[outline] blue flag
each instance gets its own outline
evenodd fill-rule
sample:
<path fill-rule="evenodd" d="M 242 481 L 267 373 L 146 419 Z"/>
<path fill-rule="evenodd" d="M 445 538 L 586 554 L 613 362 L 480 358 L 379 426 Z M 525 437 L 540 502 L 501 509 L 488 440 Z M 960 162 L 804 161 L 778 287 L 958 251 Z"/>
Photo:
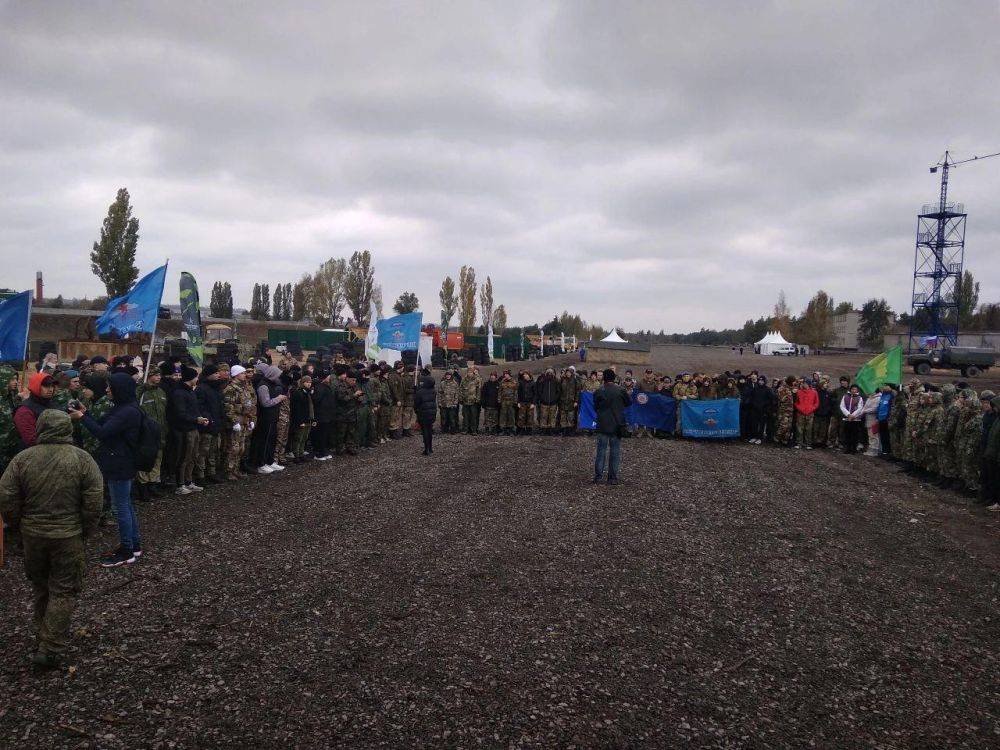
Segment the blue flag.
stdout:
<path fill-rule="evenodd" d="M 32 294 L 29 290 L 11 297 L 0 303 L 0 361 L 19 362 L 26 360 L 26 353 Z"/>
<path fill-rule="evenodd" d="M 656 393 L 639 392 L 632 394 L 632 404 L 625 411 L 626 422 L 630 426 L 641 426 L 672 433 L 676 424 L 676 400 L 671 397 Z"/>
<path fill-rule="evenodd" d="M 113 332 L 122 338 L 134 333 L 151 333 L 155 330 L 158 312 L 161 301 L 167 266 L 163 265 L 140 279 L 128 293 L 109 302 L 104 312 L 96 322 L 96 331 L 103 335 Z"/>
<path fill-rule="evenodd" d="M 704 438 L 722 438 L 739 437 L 740 431 L 739 413 L 740 399 L 703 400 L 682 400 L 681 405 L 682 432 L 685 437 Z"/>
<path fill-rule="evenodd" d="M 583 391 L 579 396 L 578 420 L 577 424 L 580 429 L 592 430 L 596 429 L 597 424 L 596 417 L 596 411 L 594 405 L 594 393 Z"/>
<path fill-rule="evenodd" d="M 420 337 L 422 318 L 422 312 L 414 312 L 380 320 L 377 322 L 378 338 L 378 348 L 394 349 L 399 351 L 418 350 Z"/>

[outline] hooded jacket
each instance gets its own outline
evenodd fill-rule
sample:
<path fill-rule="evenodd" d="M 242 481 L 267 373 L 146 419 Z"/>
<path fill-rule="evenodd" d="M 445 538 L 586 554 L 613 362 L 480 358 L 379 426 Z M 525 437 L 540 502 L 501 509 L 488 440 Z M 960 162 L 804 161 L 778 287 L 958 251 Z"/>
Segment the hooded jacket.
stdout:
<path fill-rule="evenodd" d="M 14 423 L 20 439 L 20 448 L 25 448 L 35 444 L 36 421 L 45 410 L 55 409 L 51 398 L 43 398 L 40 394 L 41 384 L 47 378 L 52 377 L 50 372 L 36 372 L 29 378 L 28 389 L 31 395 L 14 411 Z"/>
<path fill-rule="evenodd" d="M 98 420 L 85 413 L 82 421 L 84 426 L 100 443 L 96 456 L 97 461 L 106 480 L 132 480 L 138 472 L 135 463 L 135 447 L 138 443 L 140 427 L 143 415 L 136 398 L 136 384 L 132 377 L 122 372 L 115 372 L 108 377 L 110 394 L 114 407 Z"/>
<path fill-rule="evenodd" d="M 14 457 L 0 480 L 0 511 L 6 520 L 21 527 L 23 533 L 46 538 L 67 538 L 82 534 L 86 536 L 96 530 L 103 502 L 103 481 L 97 465 L 87 452 L 73 445 L 73 427 L 69 416 L 63 412 L 48 409 L 38 419 L 36 445 L 25 450 Z"/>
<path fill-rule="evenodd" d="M 421 380 L 420 387 L 415 391 L 413 399 L 413 408 L 418 421 L 422 425 L 429 424 L 433 424 L 436 415 L 437 407 L 437 403 L 434 379 L 431 377 L 425 377 Z"/>

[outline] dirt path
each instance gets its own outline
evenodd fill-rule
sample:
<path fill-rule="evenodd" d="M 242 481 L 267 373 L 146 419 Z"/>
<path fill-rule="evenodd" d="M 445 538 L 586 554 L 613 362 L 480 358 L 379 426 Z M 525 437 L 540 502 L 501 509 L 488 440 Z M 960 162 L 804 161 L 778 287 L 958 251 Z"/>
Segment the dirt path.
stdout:
<path fill-rule="evenodd" d="M 78 614 L 74 673 L 34 677 L 24 668 L 30 607 L 19 558 L 0 573 L 0 736 L 5 747 L 516 746 L 727 747 L 996 746 L 1000 738 L 998 578 L 1000 518 L 929 489 L 871 459 L 757 447 L 670 441 L 631 441 L 625 446 L 626 482 L 616 489 L 587 483 L 592 445 L 586 438 L 439 438 L 433 458 L 421 458 L 415 438 L 348 461 L 317 464 L 141 509 L 148 557 L 130 570 L 91 570 Z"/>

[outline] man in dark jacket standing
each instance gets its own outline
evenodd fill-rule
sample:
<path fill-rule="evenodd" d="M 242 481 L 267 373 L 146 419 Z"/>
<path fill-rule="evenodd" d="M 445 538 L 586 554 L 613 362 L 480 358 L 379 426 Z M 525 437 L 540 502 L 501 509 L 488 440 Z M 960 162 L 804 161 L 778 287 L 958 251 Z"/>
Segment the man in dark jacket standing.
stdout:
<path fill-rule="evenodd" d="M 420 427 L 424 446 L 423 456 L 432 455 L 432 444 L 433 426 L 437 410 L 435 384 L 432 377 L 425 375 L 422 379 L 419 387 L 414 393 L 414 412 Z"/>
<path fill-rule="evenodd" d="M 25 574 L 34 588 L 34 623 L 39 648 L 32 658 L 32 663 L 41 668 L 57 667 L 70 639 L 71 618 L 83 583 L 85 567 L 85 540 L 96 530 L 103 503 L 103 481 L 97 465 L 87 452 L 73 445 L 73 425 L 66 413 L 47 409 L 38 417 L 34 446 L 15 456 L 0 480 L 0 511 L 6 520 L 20 524 L 23 540 Z"/>
<path fill-rule="evenodd" d="M 199 413 L 207 422 L 203 423 L 199 429 L 198 444 L 198 456 L 194 474 L 195 484 L 206 483 L 218 483 L 218 463 L 220 440 L 224 419 L 223 383 L 220 378 L 221 374 L 216 365 L 207 365 L 202 370 L 195 392 Z"/>
<path fill-rule="evenodd" d="M 608 369 L 603 372 L 603 386 L 595 392 L 594 398 L 597 426 L 597 445 L 595 462 L 594 483 L 600 483 L 603 479 L 607 460 L 608 485 L 618 485 L 621 459 L 621 436 L 625 433 L 626 427 L 624 411 L 631 403 L 631 399 L 626 391 L 615 383 L 615 371 Z"/>
<path fill-rule="evenodd" d="M 143 415 L 136 398 L 136 382 L 125 372 L 114 372 L 108 378 L 110 396 L 114 406 L 100 419 L 93 418 L 81 404 L 81 410 L 69 412 L 72 418 L 81 420 L 85 429 L 99 441 L 96 459 L 108 488 L 108 492 L 117 517 L 120 540 L 118 549 L 101 559 L 102 567 L 114 567 L 135 562 L 142 553 L 139 525 L 131 498 L 131 485 L 137 473 L 135 451 L 138 444 Z"/>

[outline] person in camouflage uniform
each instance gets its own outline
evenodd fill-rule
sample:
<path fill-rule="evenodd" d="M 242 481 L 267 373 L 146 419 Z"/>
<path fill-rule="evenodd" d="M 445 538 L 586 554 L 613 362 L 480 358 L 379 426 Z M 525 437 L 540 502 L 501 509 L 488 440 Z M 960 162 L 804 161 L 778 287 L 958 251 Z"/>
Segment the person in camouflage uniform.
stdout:
<path fill-rule="evenodd" d="M 147 417 L 159 426 L 160 434 L 160 447 L 153 468 L 146 472 L 139 472 L 137 476 L 137 486 L 138 500 L 151 500 L 158 496 L 158 486 L 161 479 L 161 466 L 167 438 L 168 428 L 166 418 L 167 396 L 165 391 L 159 387 L 163 374 L 157 369 L 152 369 L 147 376 L 146 382 L 138 385 L 136 393 L 138 404 Z"/>
<path fill-rule="evenodd" d="M 987 506 L 992 510 L 1000 510 L 998 499 L 998 473 L 1000 469 L 1000 397 L 994 397 L 989 402 L 990 414 L 984 414 L 984 428 L 987 423 L 987 417 L 992 417 L 988 429 L 984 429 L 985 443 L 982 449 L 981 482 L 980 492 L 976 504 Z"/>
<path fill-rule="evenodd" d="M 458 410 L 460 399 L 460 385 L 454 378 L 451 370 L 445 372 L 437 387 L 437 404 L 440 414 L 440 430 L 442 434 L 453 434 L 458 432 Z"/>
<path fill-rule="evenodd" d="M 245 368 L 236 364 L 230 370 L 230 379 L 223 392 L 223 405 L 224 417 L 222 435 L 222 452 L 224 464 L 225 478 L 231 482 L 246 476 L 242 469 L 242 462 L 247 442 L 251 436 L 253 421 L 256 415 L 256 397 L 252 386 L 248 381 L 248 374 Z"/>
<path fill-rule="evenodd" d="M 906 388 L 900 388 L 896 394 L 892 402 L 887 422 L 890 436 L 890 453 L 892 458 L 897 461 L 901 461 L 903 454 L 903 443 L 905 431 L 905 422 L 909 393 Z"/>
<path fill-rule="evenodd" d="M 479 434 L 480 414 L 480 407 L 483 381 L 475 365 L 470 363 L 460 385 L 460 401 L 462 408 L 463 429 L 470 435 L 475 435 Z"/>
<path fill-rule="evenodd" d="M 679 381 L 674 384 L 672 391 L 673 398 L 677 401 L 676 412 L 676 417 L 675 434 L 682 435 L 682 407 L 681 402 L 690 399 L 697 399 L 698 395 L 698 389 L 689 373 L 684 373 Z"/>
<path fill-rule="evenodd" d="M 972 497 L 979 491 L 979 466 L 980 462 L 979 447 L 982 425 L 982 410 L 979 398 L 973 389 L 964 389 L 959 397 L 960 413 L 955 436 L 958 481 Z"/>
<path fill-rule="evenodd" d="M 387 381 L 392 401 L 389 430 L 393 439 L 402 438 L 402 432 L 405 392 L 405 376 L 403 362 L 397 361 L 387 377 Z"/>
<path fill-rule="evenodd" d="M 581 385 L 576 376 L 575 368 L 571 366 L 564 371 L 560 384 L 559 407 L 558 422 L 564 436 L 572 435 L 575 430 L 578 416 L 579 398 Z"/>
<path fill-rule="evenodd" d="M 539 414 L 538 424 L 540 432 L 544 434 L 553 434 L 556 429 L 561 386 L 553 368 L 547 368 L 543 374 L 535 381 L 535 397 Z"/>
<path fill-rule="evenodd" d="M 922 386 L 919 380 L 913 379 L 907 385 L 907 408 L 904 417 L 902 438 L 899 442 L 901 449 L 901 458 L 907 465 L 907 472 L 915 471 L 914 458 L 914 443 L 912 435 L 921 406 Z"/>
<path fill-rule="evenodd" d="M 958 480 L 958 462 L 956 441 L 956 433 L 961 410 L 956 387 L 951 384 L 944 384 L 941 388 L 944 410 L 944 415 L 937 426 L 936 445 L 936 472 L 939 477 L 938 486 L 945 488 L 952 487 Z"/>
<path fill-rule="evenodd" d="M 535 421 L 535 409 L 536 403 L 535 382 L 530 372 L 525 370 L 520 373 L 517 383 L 517 433 L 530 435 Z"/>
<path fill-rule="evenodd" d="M 601 388 L 602 384 L 599 375 L 596 371 L 592 371 L 582 385 L 582 392 L 594 393 Z"/>
<path fill-rule="evenodd" d="M 58 668 L 70 641 L 71 619 L 84 581 L 86 561 L 85 542 L 96 530 L 103 502 L 103 478 L 93 458 L 73 444 L 72 426 L 69 414 L 52 409 L 42 412 L 37 421 L 36 444 L 15 456 L 0 479 L 0 514 L 21 530 L 24 558 L 24 571 L 34 591 L 34 627 L 38 649 L 30 658 L 37 668 Z"/>
<path fill-rule="evenodd" d="M 489 377 L 481 390 L 481 400 L 483 412 L 483 419 L 484 431 L 489 434 L 495 433 L 499 431 L 499 406 L 500 382 L 496 371 L 490 373 Z"/>
<path fill-rule="evenodd" d="M 283 463 L 286 459 L 286 451 L 288 447 L 288 441 L 290 429 L 290 400 L 286 398 L 279 404 L 276 427 L 275 460 L 278 463 Z M 288 393 L 289 383 L 283 374 L 282 380 Z"/>
<path fill-rule="evenodd" d="M 794 413 L 794 377 L 788 376 L 778 388 L 777 393 L 777 421 L 776 442 L 782 445 L 787 445 L 791 442 Z"/>
<path fill-rule="evenodd" d="M 366 369 L 360 367 L 357 371 L 358 386 L 362 392 L 363 396 L 358 408 L 358 445 L 365 450 L 372 448 L 375 443 L 375 435 L 374 420 L 379 396 L 377 387 Z"/>
<path fill-rule="evenodd" d="M 106 374 L 95 373 L 87 377 L 85 384 L 84 397 L 82 401 L 89 415 L 99 423 L 113 406 L 108 390 L 108 380 Z M 100 441 L 84 429 L 82 439 L 82 447 L 92 456 L 96 456 Z"/>
<path fill-rule="evenodd" d="M 12 368 L 0 365 L 0 419 L 0 475 L 17 450 L 19 442 L 15 433 L 13 417 L 14 412 L 21 403 L 21 398 L 17 388 L 17 372 Z"/>
<path fill-rule="evenodd" d="M 378 393 L 378 405 L 376 411 L 376 435 L 379 443 L 387 443 L 394 404 L 387 377 L 388 373 L 387 368 L 379 368 L 376 377 L 372 380 L 376 385 Z"/>
<path fill-rule="evenodd" d="M 334 387 L 336 406 L 334 421 L 334 433 L 333 438 L 335 454 L 357 455 L 357 432 L 358 410 L 360 405 L 364 398 L 364 393 L 357 385 L 345 365 L 336 365 L 337 381 Z"/>
<path fill-rule="evenodd" d="M 500 406 L 498 419 L 499 429 L 505 434 L 510 435 L 516 426 L 518 394 L 518 385 L 509 370 L 505 370 L 500 384 L 499 401 Z"/>
<path fill-rule="evenodd" d="M 408 437 L 412 435 L 412 429 L 415 423 L 414 398 L 416 388 L 415 375 L 415 367 L 411 365 L 406 368 L 406 374 L 402 381 L 403 397 L 403 405 L 401 417 L 402 431 L 403 436 Z"/>
<path fill-rule="evenodd" d="M 922 412 L 922 416 L 917 426 L 918 431 L 919 465 L 924 472 L 931 474 L 937 472 L 938 439 L 938 429 L 944 418 L 943 395 L 939 392 L 933 392 L 925 395 L 926 407 Z"/>

